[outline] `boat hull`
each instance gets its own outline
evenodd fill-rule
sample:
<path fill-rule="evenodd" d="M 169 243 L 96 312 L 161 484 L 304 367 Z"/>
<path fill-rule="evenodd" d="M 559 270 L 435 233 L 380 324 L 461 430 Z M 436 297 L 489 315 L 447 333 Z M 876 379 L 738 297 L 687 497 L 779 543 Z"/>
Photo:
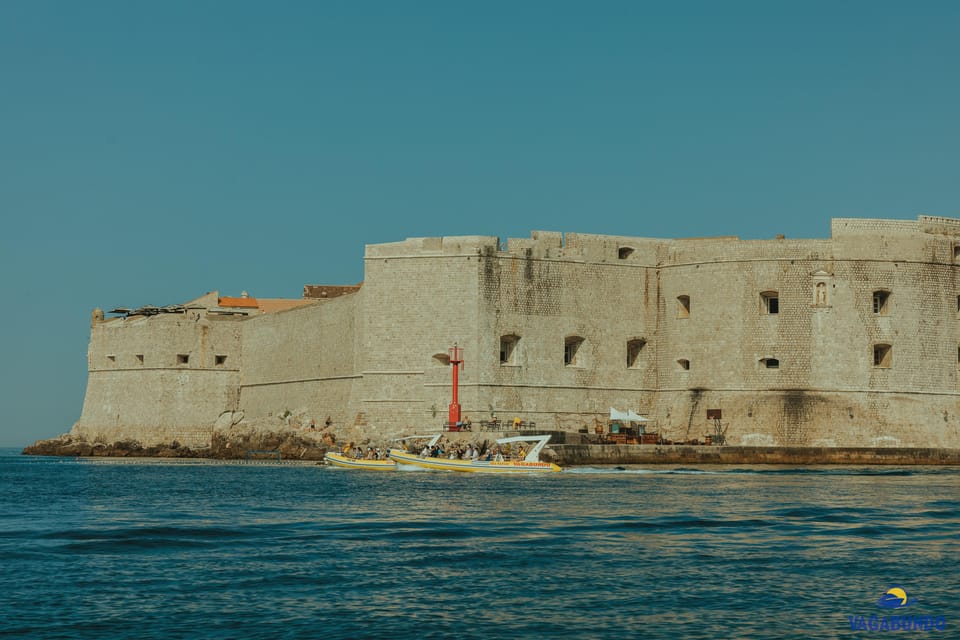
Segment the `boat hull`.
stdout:
<path fill-rule="evenodd" d="M 399 464 L 416 466 L 421 468 L 462 472 L 509 474 L 544 473 L 563 471 L 557 464 L 544 462 L 528 462 L 516 460 L 504 461 L 494 461 L 464 460 L 428 457 L 421 457 L 417 454 L 395 449 L 390 449 L 389 456 Z"/>
<path fill-rule="evenodd" d="M 396 463 L 391 459 L 379 460 L 361 459 L 351 458 L 340 454 L 327 452 L 325 455 L 325 461 L 330 465 L 343 468 L 359 469 L 375 471 L 392 471 L 396 469 Z"/>

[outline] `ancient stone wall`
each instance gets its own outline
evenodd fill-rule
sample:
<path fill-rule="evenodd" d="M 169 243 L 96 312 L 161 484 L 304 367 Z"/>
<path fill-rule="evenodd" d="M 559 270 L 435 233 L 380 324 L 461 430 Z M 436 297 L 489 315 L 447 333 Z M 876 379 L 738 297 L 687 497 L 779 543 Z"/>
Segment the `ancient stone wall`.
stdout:
<path fill-rule="evenodd" d="M 830 240 L 708 238 L 668 240 L 544 232 L 503 243 L 496 237 L 417 238 L 366 247 L 364 286 L 302 308 L 233 321 L 171 316 L 95 322 L 90 349 L 90 382 L 80 427 L 98 434 L 186 433 L 190 428 L 206 429 L 222 411 L 240 409 L 249 420 L 268 420 L 292 412 L 356 428 L 377 437 L 435 430 L 447 416 L 451 374 L 446 352 L 454 343 L 465 350 L 466 365 L 460 375 L 460 403 L 473 421 L 519 417 L 544 429 L 591 430 L 613 407 L 648 415 L 651 429 L 674 441 L 697 440 L 716 431 L 707 410 L 717 410 L 731 445 L 960 447 L 960 220 L 921 216 L 918 221 L 836 219 Z"/>
<path fill-rule="evenodd" d="M 241 324 L 236 318 L 208 316 L 202 311 L 187 311 L 183 313 L 117 318 L 93 324 L 88 352 L 88 383 L 81 417 L 73 430 L 74 434 L 92 441 L 138 440 L 145 446 L 176 441 L 191 447 L 208 446 L 213 425 L 220 413 L 237 408 L 241 358 Z"/>
<path fill-rule="evenodd" d="M 294 413 L 321 425 L 329 417 L 337 426 L 352 422 L 351 401 L 357 374 L 355 322 L 358 314 L 357 301 L 362 292 L 336 297 L 308 306 L 250 318 L 244 322 L 242 339 L 244 364 L 240 381 L 240 408 L 248 420 L 275 418 L 279 421 Z"/>

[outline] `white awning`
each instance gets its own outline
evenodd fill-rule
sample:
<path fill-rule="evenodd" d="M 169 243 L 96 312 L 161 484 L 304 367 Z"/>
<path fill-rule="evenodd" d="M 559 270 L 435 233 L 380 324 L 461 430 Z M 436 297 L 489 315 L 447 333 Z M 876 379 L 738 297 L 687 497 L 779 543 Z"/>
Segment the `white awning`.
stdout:
<path fill-rule="evenodd" d="M 649 420 L 643 417 L 631 410 L 624 412 L 619 411 L 611 407 L 610 410 L 610 420 L 620 420 L 630 422 L 645 422 Z"/>

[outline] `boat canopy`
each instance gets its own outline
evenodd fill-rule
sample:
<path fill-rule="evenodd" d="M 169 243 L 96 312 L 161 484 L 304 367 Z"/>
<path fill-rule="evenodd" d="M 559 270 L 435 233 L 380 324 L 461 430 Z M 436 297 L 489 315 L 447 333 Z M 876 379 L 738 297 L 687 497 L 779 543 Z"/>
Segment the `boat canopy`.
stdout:
<path fill-rule="evenodd" d="M 497 444 L 505 444 L 517 442 L 535 443 L 531 448 L 524 458 L 524 462 L 540 462 L 539 457 L 540 452 L 551 438 L 549 434 L 543 435 L 534 435 L 516 436 L 501 438 L 496 440 Z"/>

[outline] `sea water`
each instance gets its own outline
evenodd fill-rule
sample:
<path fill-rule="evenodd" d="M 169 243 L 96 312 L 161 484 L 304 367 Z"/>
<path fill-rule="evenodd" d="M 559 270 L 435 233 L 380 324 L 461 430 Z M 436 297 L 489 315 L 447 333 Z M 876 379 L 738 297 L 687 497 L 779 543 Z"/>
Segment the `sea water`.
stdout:
<path fill-rule="evenodd" d="M 0 454 L 0 636 L 30 638 L 685 638 L 905 636 L 960 638 L 960 469 L 931 467 L 742 467 L 579 469 L 528 478 L 434 472 L 369 472 L 308 465 L 95 461 L 21 456 L 8 449 Z M 909 606 L 892 610 L 877 603 L 892 586 L 909 594 Z"/>

